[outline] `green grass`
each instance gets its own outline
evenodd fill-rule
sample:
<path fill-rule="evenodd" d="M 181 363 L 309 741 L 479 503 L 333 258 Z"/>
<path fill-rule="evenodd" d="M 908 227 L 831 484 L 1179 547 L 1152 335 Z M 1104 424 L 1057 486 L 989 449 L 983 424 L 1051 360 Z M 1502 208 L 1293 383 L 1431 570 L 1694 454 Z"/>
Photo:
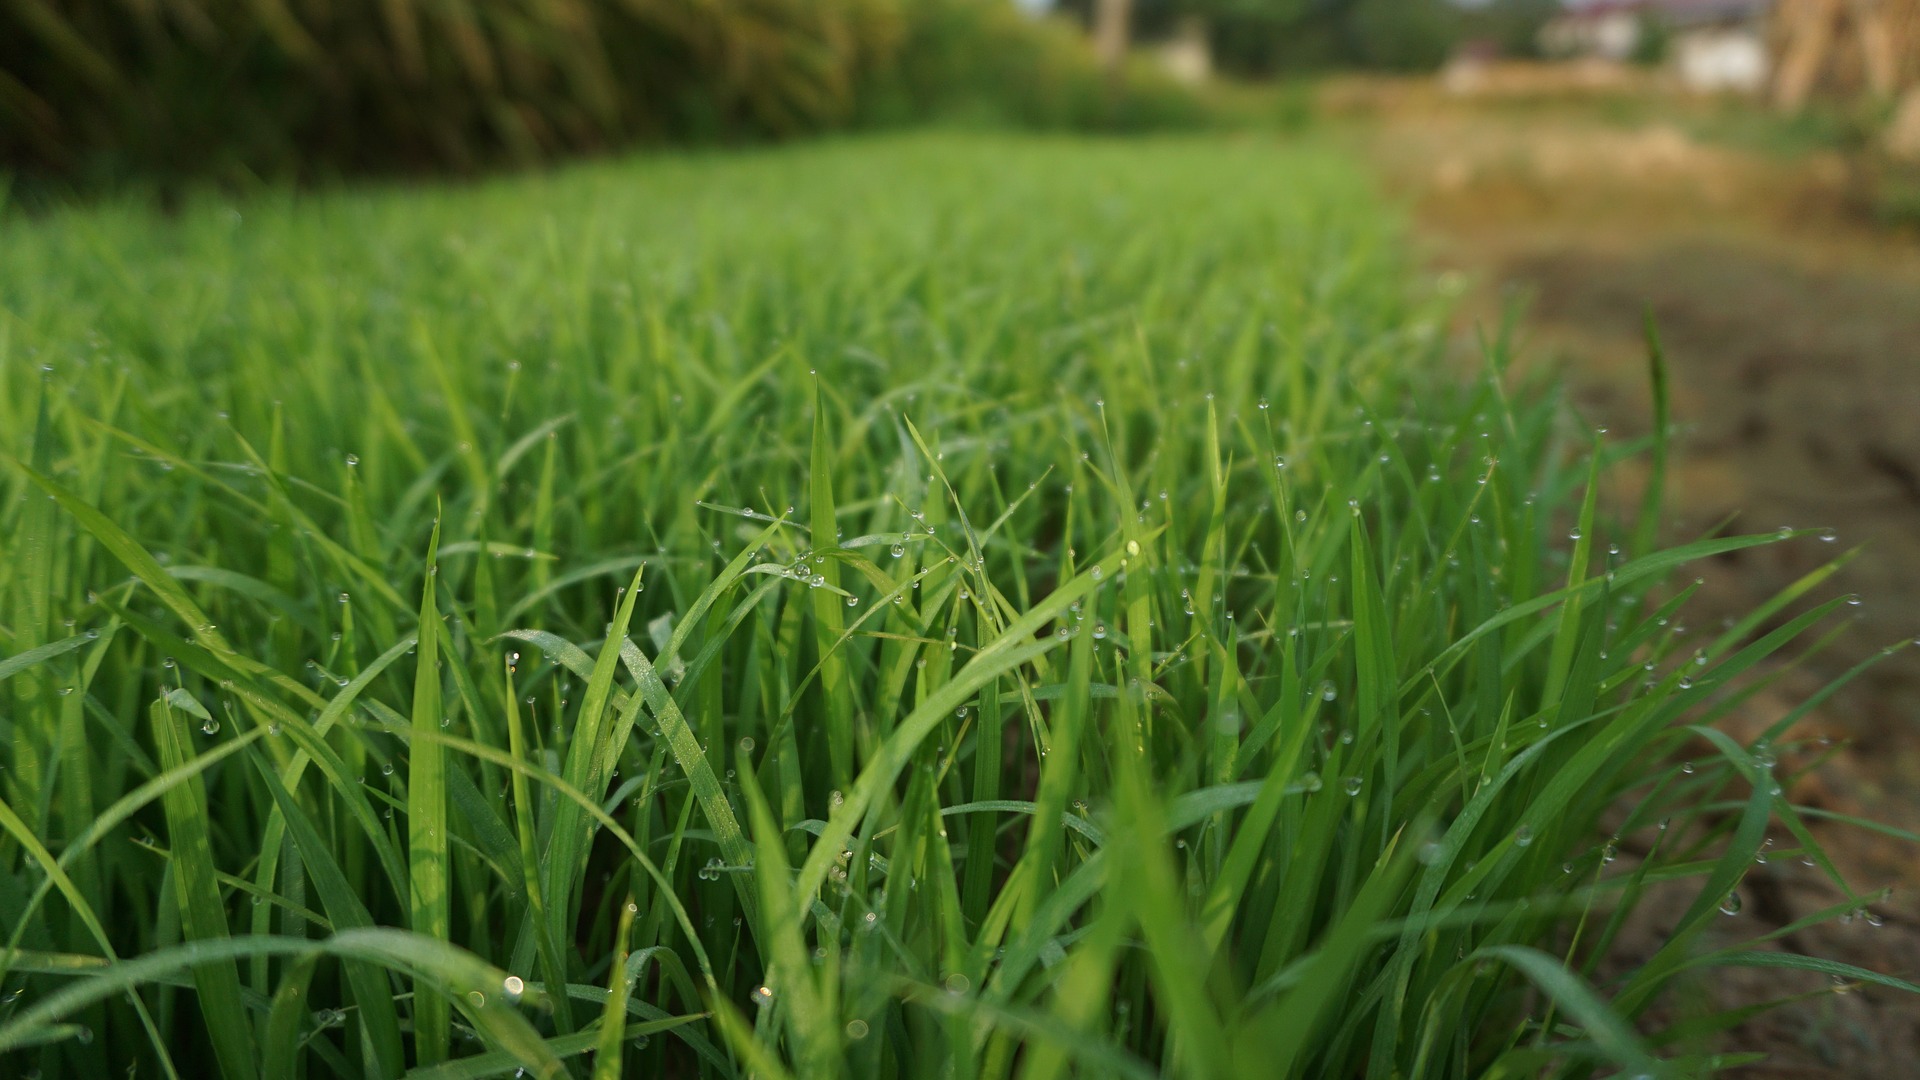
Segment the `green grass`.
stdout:
<path fill-rule="evenodd" d="M 1843 600 L 1818 601 L 1825 572 L 1718 635 L 1684 632 L 1686 562 L 1777 537 L 1717 539 L 1656 551 L 1650 522 L 1610 522 L 1595 494 L 1612 463 L 1665 447 L 1608 443 L 1537 385 L 1506 377 L 1504 339 L 1468 374 L 1448 362 L 1444 308 L 1403 261 L 1398 227 L 1351 165 L 1310 149 L 1224 141 L 1111 142 L 923 136 L 598 166 L 469 187 L 198 201 L 170 218 L 127 203 L 0 221 L 1 667 L 0 1071 L 18 1075 L 469 1076 L 1236 1076 L 1704 1075 L 1721 1064 L 1712 1035 L 1738 1015 L 1688 1012 L 1683 1029 L 1635 1023 L 1662 994 L 1716 964 L 1772 964 L 1897 986 L 1899 980 L 1731 941 L 1720 913 L 1758 858 L 1797 852 L 1838 880 L 1780 790 L 1792 715 L 1752 747 L 1710 730 Z M 1665 946 L 1635 968 L 1602 962 L 1645 889 L 1673 881 L 1692 895 Z"/>

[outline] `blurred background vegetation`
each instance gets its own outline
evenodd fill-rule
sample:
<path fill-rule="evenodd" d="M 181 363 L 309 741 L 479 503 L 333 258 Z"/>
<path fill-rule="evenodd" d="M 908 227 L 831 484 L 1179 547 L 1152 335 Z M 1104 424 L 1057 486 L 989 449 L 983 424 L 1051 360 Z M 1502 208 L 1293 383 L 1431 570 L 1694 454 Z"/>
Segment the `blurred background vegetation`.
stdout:
<path fill-rule="evenodd" d="M 330 178 L 345 175 L 475 171 L 639 144 L 757 140 L 838 129 L 934 121 L 1107 131 L 1194 124 L 1211 115 L 1201 93 L 1138 54 L 1104 60 L 1083 29 L 1097 21 L 1098 0 L 1016 4 L 1007 0 L 11 0 L 0 6 L 0 167 L 21 176 L 85 184 L 126 180 Z M 1445 0 L 1139 0 L 1127 5 L 1134 40 L 1162 38 L 1187 21 L 1207 37 L 1216 71 L 1231 77 L 1263 78 L 1357 66 L 1404 70 L 1435 67 L 1465 38 L 1494 38 L 1523 53 L 1557 0 L 1494 0 L 1465 9 Z"/>
<path fill-rule="evenodd" d="M 1536 56 L 1539 27 L 1563 9 L 1558 0 L 1198 0 L 1133 0 L 1133 20 L 1142 38 L 1164 37 L 1185 21 L 1202 26 L 1218 72 L 1238 78 L 1266 78 L 1361 68 L 1394 71 L 1424 71 L 1439 67 L 1464 41 L 1486 41 L 1510 57 Z M 1092 21 L 1101 0 L 1060 0 L 1059 8 Z"/>
<path fill-rule="evenodd" d="M 1794 92 L 1766 131 L 1828 130 L 1878 188 L 1907 175 L 1875 157 L 1904 75 L 1914 76 L 1905 141 L 1920 148 L 1920 0 L 1887 0 L 1883 27 L 1870 27 L 1842 0 L 1619 0 L 1584 9 L 1576 0 L 5 0 L 0 3 L 0 182 L 20 191 L 208 180 L 230 186 L 258 180 L 312 182 L 357 175 L 465 174 L 638 146 L 743 143 L 840 130 L 934 123 L 1109 131 L 1302 120 L 1324 112 L 1307 101 L 1332 73 L 1363 71 L 1375 77 L 1465 69 L 1463 61 L 1523 64 L 1571 57 L 1542 55 L 1543 29 L 1580 11 L 1627 11 L 1640 23 L 1628 65 L 1676 72 L 1670 16 L 1698 30 L 1700 11 L 1746 9 L 1760 13 L 1722 28 L 1764 38 L 1782 84 L 1745 102 Z M 1847 42 L 1886 40 L 1881 62 Z M 1678 101 L 1665 84 L 1654 95 L 1663 110 Z"/>
<path fill-rule="evenodd" d="M 13 0 L 0 6 L 0 165 L 26 175 L 55 175 L 77 180 L 255 176 L 321 178 L 346 174 L 476 170 L 648 142 L 703 142 L 778 137 L 850 126 L 961 118 L 1046 127 L 1127 128 L 1195 119 L 1193 97 L 1144 64 L 1119 81 L 1104 71 L 1080 32 L 1064 20 L 1034 18 L 1002 0 L 166 0 Z"/>

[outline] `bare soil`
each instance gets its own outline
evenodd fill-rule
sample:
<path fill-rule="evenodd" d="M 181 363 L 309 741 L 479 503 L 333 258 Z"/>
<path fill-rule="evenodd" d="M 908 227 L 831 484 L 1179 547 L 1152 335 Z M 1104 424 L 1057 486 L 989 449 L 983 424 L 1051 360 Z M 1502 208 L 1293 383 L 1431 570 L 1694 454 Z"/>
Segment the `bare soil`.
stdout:
<path fill-rule="evenodd" d="M 1767 155 L 1690 135 L 1688 104 L 1664 118 L 1637 101 L 1624 123 L 1589 101 L 1525 108 L 1450 100 L 1435 88 L 1404 85 L 1357 95 L 1367 106 L 1339 125 L 1410 207 L 1435 273 L 1462 272 L 1473 282 L 1461 330 L 1523 303 L 1523 353 L 1563 366 L 1575 405 L 1596 424 L 1624 434 L 1646 432 L 1651 414 L 1642 315 L 1651 313 L 1666 347 L 1680 432 L 1669 490 L 1672 538 L 1795 527 L 1833 530 L 1830 544 L 1811 537 L 1752 550 L 1695 569 L 1708 581 L 1689 617 L 1709 626 L 1748 609 L 1836 557 L 1848 562 L 1812 595 L 1858 594 L 1851 624 L 1826 648 L 1790 670 L 1735 723 L 1752 735 L 1862 660 L 1920 637 L 1920 238 L 1876 227 L 1852 210 L 1854 173 L 1837 154 Z M 1920 998 L 1830 984 L 1825 976 L 1739 968 L 1713 973 L 1662 1007 L 1667 1019 L 1707 1002 L 1725 1006 L 1808 992 L 1813 996 L 1736 1028 L 1726 1048 L 1767 1051 L 1769 1060 L 1734 1073 L 1754 1077 L 1890 1077 L 1920 1074 Z M 1898 648 L 1811 714 L 1798 734 L 1836 738 L 1839 749 L 1795 787 L 1798 801 L 1920 832 L 1920 647 Z M 1780 945 L 1920 980 L 1920 845 L 1850 827 L 1825 826 L 1818 833 L 1858 891 L 1894 890 L 1866 916 L 1798 932 Z M 1775 929 L 1837 902 L 1842 895 L 1794 857 L 1759 866 L 1743 888 L 1746 908 L 1723 927 L 1729 940 Z M 1654 948 L 1675 905 L 1652 903 L 1619 948 L 1623 962 Z"/>

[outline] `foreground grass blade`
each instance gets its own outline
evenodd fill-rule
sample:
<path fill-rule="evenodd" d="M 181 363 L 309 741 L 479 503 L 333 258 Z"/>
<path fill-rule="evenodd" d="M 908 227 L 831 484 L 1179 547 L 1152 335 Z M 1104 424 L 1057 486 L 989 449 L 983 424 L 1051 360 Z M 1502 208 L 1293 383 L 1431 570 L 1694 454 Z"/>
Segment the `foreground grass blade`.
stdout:
<path fill-rule="evenodd" d="M 440 729 L 442 713 L 440 655 L 441 621 L 436 597 L 438 525 L 428 543 L 425 580 L 419 614 L 418 655 L 411 711 L 411 729 L 415 737 L 408 747 L 407 837 L 410 926 L 417 933 L 444 942 L 451 934 L 451 889 L 447 816 L 446 762 L 443 748 L 430 738 Z M 448 1057 L 451 1036 L 449 1005 L 430 983 L 416 981 L 413 1005 L 416 1056 L 421 1064 L 433 1065 Z"/>
<path fill-rule="evenodd" d="M 173 857 L 173 878 L 184 936 L 191 942 L 221 942 L 230 938 L 226 910 L 217 882 L 207 825 L 209 820 L 205 786 L 197 776 L 168 790 L 162 798 Z M 249 1013 L 242 1001 L 239 971 L 231 958 L 195 965 L 193 974 L 221 1074 L 230 1080 L 257 1076 L 256 1046 Z M 178 704 L 197 711 L 204 721 L 211 717 L 189 697 L 171 694 L 152 703 L 149 713 L 162 767 L 179 768 L 194 755 L 186 710 L 174 707 Z"/>

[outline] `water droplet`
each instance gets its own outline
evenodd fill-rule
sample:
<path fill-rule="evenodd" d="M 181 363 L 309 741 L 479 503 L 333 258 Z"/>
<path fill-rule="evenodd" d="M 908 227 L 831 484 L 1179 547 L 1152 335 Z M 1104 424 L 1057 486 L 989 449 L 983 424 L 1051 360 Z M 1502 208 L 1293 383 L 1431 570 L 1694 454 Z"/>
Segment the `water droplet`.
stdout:
<path fill-rule="evenodd" d="M 1360 776 L 1348 776 L 1343 782 L 1343 790 L 1350 796 L 1357 796 L 1362 789 L 1364 782 Z"/>
<path fill-rule="evenodd" d="M 1530 827 L 1522 824 L 1514 834 L 1515 846 L 1523 848 L 1529 846 L 1533 840 L 1533 833 Z"/>
<path fill-rule="evenodd" d="M 354 467 L 358 465 L 360 459 L 356 454 L 348 453 L 345 457 L 345 462 L 348 467 Z"/>
<path fill-rule="evenodd" d="M 1737 915 L 1743 909 L 1743 902 L 1737 891 L 1730 891 L 1720 902 L 1718 906 L 1720 911 L 1726 915 Z"/>
<path fill-rule="evenodd" d="M 906 553 L 905 545 L 901 543 L 895 543 L 890 549 L 892 557 L 897 558 L 903 557 Z"/>
<path fill-rule="evenodd" d="M 869 1034 L 869 1026 L 864 1020 L 854 1019 L 845 1024 L 845 1032 L 848 1039 L 852 1041 L 858 1041 L 864 1039 Z"/>
<path fill-rule="evenodd" d="M 503 981 L 503 989 L 509 1001 L 517 1001 L 525 992 L 525 983 L 519 976 L 509 975 Z"/>
<path fill-rule="evenodd" d="M 201 730 L 208 735 L 212 735 L 218 733 L 221 725 L 217 719 L 210 717 L 205 720 L 201 726 Z"/>
<path fill-rule="evenodd" d="M 751 995 L 754 1005 L 763 1007 L 772 1003 L 774 996 L 774 991 L 768 986 L 763 984 L 755 989 Z"/>
<path fill-rule="evenodd" d="M 1301 783 L 1304 790 L 1309 793 L 1319 792 L 1323 786 L 1321 778 L 1317 773 L 1309 772 L 1302 777 Z"/>
<path fill-rule="evenodd" d="M 1331 681 L 1321 683 L 1320 696 L 1323 701 L 1330 702 L 1335 700 L 1337 696 L 1337 689 Z"/>

